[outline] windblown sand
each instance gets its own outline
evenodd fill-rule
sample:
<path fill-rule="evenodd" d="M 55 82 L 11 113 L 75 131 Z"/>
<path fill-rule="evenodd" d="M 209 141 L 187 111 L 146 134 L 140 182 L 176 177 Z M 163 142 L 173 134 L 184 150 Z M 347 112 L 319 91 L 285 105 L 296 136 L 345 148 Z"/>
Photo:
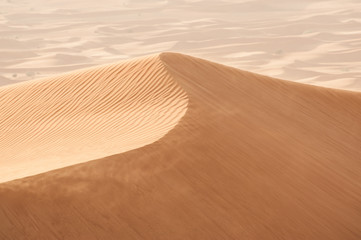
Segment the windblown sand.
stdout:
<path fill-rule="evenodd" d="M 359 240 L 361 236 L 361 93 L 324 88 L 280 80 L 240 70 L 182 54 L 163 53 L 128 61 L 81 70 L 58 76 L 7 86 L 0 88 L 1 151 L 0 174 L 0 239 L 258 239 L 298 239 Z"/>

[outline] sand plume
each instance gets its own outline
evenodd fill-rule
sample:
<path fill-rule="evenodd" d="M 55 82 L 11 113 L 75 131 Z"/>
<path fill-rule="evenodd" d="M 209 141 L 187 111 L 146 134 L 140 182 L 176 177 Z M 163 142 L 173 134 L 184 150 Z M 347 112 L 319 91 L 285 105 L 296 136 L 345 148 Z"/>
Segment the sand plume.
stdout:
<path fill-rule="evenodd" d="M 317 239 L 358 240 L 361 236 L 361 147 L 361 97 L 360 93 L 316 87 L 289 82 L 255 74 L 181 54 L 163 53 L 158 57 L 141 60 L 151 68 L 162 63 L 162 70 L 169 78 L 170 86 L 181 86 L 181 100 L 188 99 L 187 111 L 166 135 L 153 143 L 123 153 L 25 178 L 0 184 L 0 239 L 201 239 Z M 149 71 L 139 67 L 132 74 Z M 39 84 L 33 81 L 27 87 Z M 170 109 L 167 104 L 160 109 Z"/>

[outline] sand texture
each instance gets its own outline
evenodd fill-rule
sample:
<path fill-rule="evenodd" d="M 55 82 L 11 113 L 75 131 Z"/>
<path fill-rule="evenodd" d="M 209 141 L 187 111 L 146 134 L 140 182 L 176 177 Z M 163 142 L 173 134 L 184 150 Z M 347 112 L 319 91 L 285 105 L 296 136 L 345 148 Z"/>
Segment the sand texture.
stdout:
<path fill-rule="evenodd" d="M 361 93 L 325 88 L 280 80 L 240 70 L 186 55 L 174 53 L 163 53 L 129 61 L 72 72 L 64 75 L 7 86 L 0 88 L 1 152 L 0 175 L 3 181 L 0 185 L 0 239 L 75 239 L 79 240 L 112 239 L 254 239 L 361 240 Z M 14 177 L 21 179 L 4 182 Z"/>
<path fill-rule="evenodd" d="M 130 150 L 154 142 L 164 135 L 176 124 L 186 111 L 187 100 L 186 95 L 166 71 L 158 56 L 116 64 L 112 64 L 73 72 L 55 77 L 32 81 L 0 88 L 0 130 L 1 168 L 0 183 L 25 176 L 32 175 L 46 171 Z"/>
<path fill-rule="evenodd" d="M 90 0 L 0 0 L 0 85 L 46 77 L 72 70 L 165 51 L 180 52 L 207 59 L 250 71 L 278 78 L 338 88 L 361 91 L 361 0 L 151 0 L 108 0 L 104 1 Z"/>

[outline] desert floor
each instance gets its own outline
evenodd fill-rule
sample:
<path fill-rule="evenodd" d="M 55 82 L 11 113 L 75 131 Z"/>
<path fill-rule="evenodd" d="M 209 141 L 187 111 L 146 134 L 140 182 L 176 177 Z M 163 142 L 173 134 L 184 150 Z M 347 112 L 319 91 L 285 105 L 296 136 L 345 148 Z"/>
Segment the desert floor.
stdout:
<path fill-rule="evenodd" d="M 108 0 L 104 1 L 84 0 L 55 0 L 51 1 L 31 0 L 0 0 L 0 85 L 37 78 L 89 66 L 106 63 L 165 51 L 180 52 L 219 62 L 242 69 L 279 78 L 346 89 L 360 90 L 361 64 L 361 2 L 357 0 L 327 1 L 314 0 L 292 1 L 274 0 L 188 0 L 156 1 L 134 0 L 128 1 Z"/>

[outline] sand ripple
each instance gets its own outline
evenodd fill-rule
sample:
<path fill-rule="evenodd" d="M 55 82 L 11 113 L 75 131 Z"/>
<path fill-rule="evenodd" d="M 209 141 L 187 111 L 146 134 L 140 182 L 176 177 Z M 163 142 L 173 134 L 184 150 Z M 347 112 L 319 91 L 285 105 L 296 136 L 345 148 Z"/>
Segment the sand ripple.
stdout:
<path fill-rule="evenodd" d="M 12 85 L 0 88 L 0 147 L 1 151 L 0 166 L 1 172 L 0 181 L 5 181 L 54 169 L 134 149 L 156 141 L 164 135 L 176 124 L 186 111 L 187 101 L 186 95 L 169 76 L 157 55 L 146 58 L 77 71 L 59 76 Z"/>

